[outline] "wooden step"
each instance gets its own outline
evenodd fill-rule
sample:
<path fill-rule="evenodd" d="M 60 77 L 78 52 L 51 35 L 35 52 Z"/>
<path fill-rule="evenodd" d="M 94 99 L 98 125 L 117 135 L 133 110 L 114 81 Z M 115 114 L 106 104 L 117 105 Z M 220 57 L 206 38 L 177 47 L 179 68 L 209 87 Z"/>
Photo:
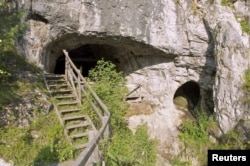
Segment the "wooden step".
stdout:
<path fill-rule="evenodd" d="M 79 133 L 75 134 L 69 136 L 69 138 L 73 139 L 77 138 L 86 137 L 90 134 L 87 132 L 83 133 Z"/>
<path fill-rule="evenodd" d="M 82 119 L 87 120 L 87 117 L 85 115 L 81 115 L 79 116 L 74 116 L 61 118 L 65 121 L 68 121 L 73 120 Z"/>
<path fill-rule="evenodd" d="M 58 103 L 57 106 L 71 105 L 75 105 L 80 103 L 76 101 L 72 101 L 74 102 L 68 102 Z"/>
<path fill-rule="evenodd" d="M 56 84 L 52 84 L 48 86 L 51 88 L 57 88 L 68 87 L 68 84 L 58 84 L 60 85 Z"/>
<path fill-rule="evenodd" d="M 60 113 L 63 113 L 61 114 L 66 113 L 77 112 L 81 110 L 77 108 L 72 108 L 74 109 L 61 110 Z"/>
<path fill-rule="evenodd" d="M 61 93 L 68 93 L 73 91 L 71 90 L 68 89 L 64 90 L 57 90 L 51 91 L 52 94 Z"/>
<path fill-rule="evenodd" d="M 59 74 L 45 74 L 43 75 L 47 78 L 64 78 L 66 76 Z"/>
<path fill-rule="evenodd" d="M 88 143 L 84 143 L 86 144 L 81 144 L 75 145 L 75 148 L 78 149 L 82 149 L 87 147 L 88 145 Z"/>
<path fill-rule="evenodd" d="M 66 82 L 67 81 L 63 79 L 61 80 L 47 80 L 48 85 L 62 84 Z"/>
<path fill-rule="evenodd" d="M 76 96 L 74 95 L 65 95 L 63 96 L 56 96 L 53 98 L 59 99 L 63 99 L 72 98 L 76 98 Z"/>
<path fill-rule="evenodd" d="M 86 122 L 78 124 L 74 125 L 68 126 L 65 128 L 68 130 L 84 127 L 91 125 L 90 124 Z"/>

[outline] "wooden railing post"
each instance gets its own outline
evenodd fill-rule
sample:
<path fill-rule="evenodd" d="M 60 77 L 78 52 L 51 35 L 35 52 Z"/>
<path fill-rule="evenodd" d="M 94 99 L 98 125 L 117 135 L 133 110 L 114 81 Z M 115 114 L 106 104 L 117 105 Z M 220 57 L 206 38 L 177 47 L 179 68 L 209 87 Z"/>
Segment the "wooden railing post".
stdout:
<path fill-rule="evenodd" d="M 67 56 L 65 56 L 65 74 L 67 80 L 68 78 L 68 74 L 69 64 Z"/>
<path fill-rule="evenodd" d="M 78 90 L 78 94 L 80 105 L 82 103 L 81 98 L 82 100 L 81 93 L 81 82 L 79 74 L 77 76 Z M 79 70 L 78 70 L 79 72 L 81 71 Z"/>
<path fill-rule="evenodd" d="M 108 124 L 103 134 L 103 138 L 105 139 L 109 138 L 110 134 L 110 129 Z M 104 116 L 103 118 L 102 116 L 102 124 L 105 124 L 108 120 L 109 122 L 109 117 L 108 116 Z"/>

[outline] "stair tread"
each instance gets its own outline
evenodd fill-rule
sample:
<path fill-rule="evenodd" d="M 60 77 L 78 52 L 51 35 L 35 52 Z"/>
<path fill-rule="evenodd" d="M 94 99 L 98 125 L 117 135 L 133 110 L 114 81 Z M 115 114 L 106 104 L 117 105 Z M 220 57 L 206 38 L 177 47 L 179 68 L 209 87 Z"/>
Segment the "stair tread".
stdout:
<path fill-rule="evenodd" d="M 57 96 L 53 98 L 59 99 L 72 98 L 76 98 L 76 96 L 74 95 L 66 95 L 62 96 Z"/>
<path fill-rule="evenodd" d="M 57 106 L 70 105 L 79 104 L 79 102 L 75 101 L 71 102 L 66 102 L 58 103 Z"/>
<path fill-rule="evenodd" d="M 67 130 L 78 128 L 83 127 L 90 125 L 88 122 L 84 122 L 86 123 L 83 123 L 72 125 L 66 127 Z"/>
<path fill-rule="evenodd" d="M 61 118 L 65 121 L 70 120 L 79 119 L 83 118 L 87 120 L 87 117 L 85 115 L 82 115 L 78 116 L 73 116 Z"/>
<path fill-rule="evenodd" d="M 50 73 L 46 73 L 48 74 L 43 74 L 47 77 L 64 77 L 64 75 L 62 74 L 58 74 Z"/>
<path fill-rule="evenodd" d="M 60 79 L 47 79 L 47 81 L 48 85 L 59 84 L 60 82 L 60 84 L 64 82 L 66 82 L 66 80 L 62 79 L 58 80 Z"/>
<path fill-rule="evenodd" d="M 49 87 L 61 87 L 68 86 L 68 84 L 53 84 L 49 85 Z"/>
<path fill-rule="evenodd" d="M 68 136 L 73 139 L 76 138 L 84 137 L 89 135 L 89 133 L 87 132 L 83 132 L 85 133 L 79 133 Z"/>
<path fill-rule="evenodd" d="M 50 91 L 53 93 L 68 92 L 72 92 L 72 90 L 67 90 L 69 89 L 65 90 L 56 90 Z"/>
<path fill-rule="evenodd" d="M 78 149 L 82 149 L 87 147 L 88 145 L 88 143 L 84 143 L 86 144 L 81 144 L 75 145 L 75 148 Z"/>
<path fill-rule="evenodd" d="M 70 109 L 60 110 L 60 113 L 67 113 L 79 111 L 81 110 L 78 108 L 72 108 L 74 109 Z"/>

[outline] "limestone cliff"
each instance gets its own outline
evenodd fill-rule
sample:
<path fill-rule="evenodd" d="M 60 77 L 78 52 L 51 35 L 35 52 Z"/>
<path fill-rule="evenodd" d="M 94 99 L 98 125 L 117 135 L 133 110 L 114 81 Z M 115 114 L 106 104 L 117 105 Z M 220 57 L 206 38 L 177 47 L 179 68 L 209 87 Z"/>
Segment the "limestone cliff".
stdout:
<path fill-rule="evenodd" d="M 249 117 L 249 107 L 243 102 L 244 94 L 242 87 L 244 80 L 244 72 L 249 66 L 249 35 L 242 31 L 239 21 L 245 19 L 250 26 L 249 16 L 250 2 L 239 0 L 230 6 L 222 6 L 220 0 L 162 0 L 158 1 L 144 0 L 135 0 L 131 1 L 121 0 L 107 0 L 103 1 L 97 0 L 34 0 L 27 2 L 19 2 L 27 12 L 26 19 L 28 28 L 23 38 L 18 44 L 19 49 L 29 60 L 34 62 L 48 72 L 54 72 L 58 59 L 62 54 L 61 49 L 74 50 L 87 45 L 93 53 L 96 59 L 103 57 L 117 62 L 118 68 L 126 74 L 128 88 L 141 84 L 140 92 L 145 102 L 150 106 L 153 111 L 151 115 L 140 115 L 132 116 L 129 120 L 131 129 L 143 121 L 148 124 L 152 137 L 158 138 L 165 146 L 173 145 L 174 150 L 178 132 L 177 128 L 180 124 L 183 111 L 177 110 L 173 102 L 174 97 L 182 92 L 176 93 L 178 88 L 184 86 L 182 91 L 190 100 L 193 108 L 200 103 L 202 108 L 214 113 L 222 132 L 226 132 L 236 126 L 240 119 L 245 119 Z M 199 91 L 193 91 L 194 87 L 198 87 Z"/>

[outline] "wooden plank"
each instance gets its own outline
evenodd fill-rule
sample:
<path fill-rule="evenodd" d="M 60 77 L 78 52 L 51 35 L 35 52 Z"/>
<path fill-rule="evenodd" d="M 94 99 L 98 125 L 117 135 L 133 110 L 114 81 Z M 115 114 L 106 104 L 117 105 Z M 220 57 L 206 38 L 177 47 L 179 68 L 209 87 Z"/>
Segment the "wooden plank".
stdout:
<path fill-rule="evenodd" d="M 72 116 L 70 117 L 61 118 L 65 121 L 71 120 L 82 119 L 87 119 L 86 116 Z"/>
<path fill-rule="evenodd" d="M 77 124 L 75 125 L 67 126 L 66 129 L 69 130 L 73 129 L 78 128 L 89 126 L 89 123 L 85 122 L 83 123 Z"/>

